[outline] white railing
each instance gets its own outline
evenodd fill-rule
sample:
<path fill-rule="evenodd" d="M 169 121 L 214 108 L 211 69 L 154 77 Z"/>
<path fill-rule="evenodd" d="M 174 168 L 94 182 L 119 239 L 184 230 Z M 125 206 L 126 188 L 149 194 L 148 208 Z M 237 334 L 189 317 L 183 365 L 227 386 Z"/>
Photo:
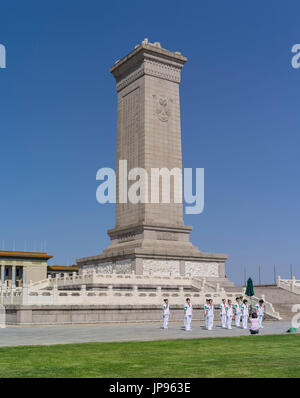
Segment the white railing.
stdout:
<path fill-rule="evenodd" d="M 214 285 L 211 283 L 207 282 L 205 278 L 201 279 L 188 276 L 178 276 L 170 274 L 169 276 L 159 276 L 150 274 L 146 275 L 136 275 L 134 272 L 129 274 L 118 274 L 114 272 L 109 274 L 99 273 L 93 271 L 88 273 L 84 273 L 79 275 L 74 272 L 73 274 L 69 274 L 65 273 L 63 277 L 59 276 L 53 279 L 50 275 L 47 279 L 34 283 L 30 283 L 30 289 L 38 291 L 42 289 L 53 288 L 54 286 L 61 287 L 69 287 L 90 284 L 95 284 L 105 286 L 114 285 L 138 285 L 159 286 L 157 285 L 166 286 L 176 286 L 193 287 L 200 290 L 220 291 L 219 284 Z"/>
<path fill-rule="evenodd" d="M 296 294 L 300 294 L 300 280 L 296 280 L 295 276 L 291 279 L 281 279 L 280 275 L 279 277 L 278 275 L 277 282 L 277 286 L 291 292 Z"/>
<path fill-rule="evenodd" d="M 59 290 L 57 285 L 53 285 L 52 290 L 37 290 L 29 286 L 22 288 L 15 288 L 4 286 L 0 287 L 0 304 L 7 305 L 11 304 L 16 305 L 161 305 L 164 298 L 168 298 L 171 305 L 182 305 L 188 296 L 194 305 L 204 305 L 208 297 L 213 299 L 215 305 L 220 305 L 223 299 L 231 299 L 234 303 L 235 297 L 243 295 L 241 291 L 227 292 L 223 288 L 210 291 L 206 289 L 202 289 L 197 292 L 188 292 L 184 291 L 184 286 L 180 286 L 177 291 L 174 289 L 166 290 L 164 286 L 158 286 L 150 292 L 144 290 L 137 285 L 134 285 L 127 290 L 114 289 L 112 285 L 108 285 L 107 289 L 104 289 L 100 291 L 86 290 L 86 285 L 81 285 L 81 290 Z M 265 300 L 265 296 L 259 298 L 254 296 L 251 299 L 252 306 L 256 304 L 260 298 L 264 299 L 265 303 L 265 313 L 276 319 L 281 319 L 279 313 L 275 311 L 273 305 Z"/>
<path fill-rule="evenodd" d="M 214 304 L 219 305 L 222 299 L 231 299 L 234 303 L 235 297 L 243 295 L 242 291 L 227 292 L 217 284 L 208 283 L 205 278 L 201 279 L 188 276 L 161 276 L 153 275 L 119 274 L 115 273 L 104 274 L 94 271 L 79 275 L 75 273 L 53 278 L 49 277 L 44 280 L 30 284 L 22 288 L 16 288 L 5 286 L 0 287 L 0 304 L 31 305 L 133 305 L 141 304 L 150 305 L 160 305 L 163 299 L 167 297 L 173 305 L 181 305 L 188 296 L 195 305 L 203 305 L 208 297 L 214 299 Z M 283 280 L 278 277 L 278 286 L 282 287 L 295 292 L 300 282 L 295 280 L 289 281 Z M 265 313 L 277 319 L 281 319 L 279 313 L 275 311 L 273 305 L 265 300 Z M 95 291 L 86 289 L 87 284 L 98 285 L 106 289 Z M 80 287 L 80 290 L 63 290 L 64 287 L 72 288 L 72 286 Z M 187 287 L 197 289 L 197 291 L 189 292 L 183 290 Z M 254 305 L 258 302 L 259 298 L 254 296 L 251 301 Z M 151 292 L 144 290 L 144 286 L 153 287 Z M 119 288 L 127 286 L 126 291 Z"/>
<path fill-rule="evenodd" d="M 32 290 L 28 287 L 20 288 L 14 288 L 2 287 L 0 290 L 0 303 L 6 305 L 10 304 L 29 305 L 141 305 L 161 305 L 164 298 L 169 298 L 170 305 L 182 305 L 187 297 L 190 297 L 193 304 L 198 305 L 203 305 L 208 297 L 212 298 L 216 305 L 220 304 L 223 298 L 228 299 L 232 299 L 241 292 L 231 292 L 226 294 L 223 289 L 218 292 L 185 292 L 182 286 L 177 290 L 173 289 L 173 291 L 167 290 L 160 286 L 151 292 L 138 289 L 138 285 L 134 285 L 132 289 L 126 290 L 115 289 L 110 285 L 106 290 L 98 291 L 86 290 L 86 286 L 82 285 L 80 290 L 75 291 L 65 290 L 58 290 L 57 285 L 51 290 Z"/>
<path fill-rule="evenodd" d="M 43 289 L 48 287 L 49 285 L 49 278 L 35 282 L 30 281 L 30 285 L 32 289 Z"/>
<path fill-rule="evenodd" d="M 215 284 L 210 283 L 206 281 L 206 278 L 204 278 L 200 279 L 195 277 L 191 277 L 190 279 L 190 283 L 192 287 L 196 287 L 197 289 L 213 291 L 217 291 L 217 292 L 221 290 L 220 287 L 219 283 Z"/>

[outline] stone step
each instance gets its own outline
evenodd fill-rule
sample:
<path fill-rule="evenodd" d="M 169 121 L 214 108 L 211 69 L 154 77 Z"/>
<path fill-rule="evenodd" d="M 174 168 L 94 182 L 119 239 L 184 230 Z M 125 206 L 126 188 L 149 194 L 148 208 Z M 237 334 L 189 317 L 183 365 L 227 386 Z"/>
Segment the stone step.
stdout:
<path fill-rule="evenodd" d="M 243 286 L 235 286 L 229 285 L 223 288 L 226 290 L 224 291 L 229 292 L 239 292 L 237 291 L 245 292 L 245 287 Z"/>
<path fill-rule="evenodd" d="M 292 308 L 294 304 L 300 304 L 300 295 L 290 292 L 284 289 L 278 287 L 274 285 L 275 286 L 258 287 L 254 287 L 254 292 L 261 295 L 264 294 L 267 301 L 270 301 L 273 305 L 274 309 L 279 312 L 280 315 L 283 320 L 291 320 L 296 313 L 292 312 Z"/>
<path fill-rule="evenodd" d="M 274 304 L 273 306 L 275 310 L 275 311 L 279 312 L 280 316 L 281 316 L 282 320 L 291 320 L 295 314 L 292 310 L 293 305 L 287 304 L 278 305 L 280 304 Z"/>
<path fill-rule="evenodd" d="M 265 300 L 271 303 L 276 311 L 279 312 L 280 316 L 283 320 L 291 320 L 295 313 L 292 312 L 292 308 L 294 304 L 300 304 L 300 295 L 295 294 L 288 291 L 284 289 L 280 288 L 275 285 L 261 285 L 257 286 L 254 286 L 254 293 L 256 297 L 260 297 L 265 296 Z M 234 287 L 229 287 L 224 290 L 229 291 L 245 291 L 245 286 L 236 286 Z"/>
<path fill-rule="evenodd" d="M 220 287 L 224 287 L 225 290 L 230 287 L 232 287 L 235 292 L 235 287 L 233 282 L 232 282 L 227 278 L 210 277 L 206 277 L 208 278 L 205 278 L 207 282 L 216 285 L 218 282 L 220 286 Z"/>
<path fill-rule="evenodd" d="M 271 302 L 274 305 L 278 304 L 280 305 L 285 304 L 289 304 L 291 305 L 296 304 L 300 304 L 300 295 L 290 292 L 286 290 L 273 285 L 274 286 L 254 286 L 254 291 L 256 296 L 261 296 L 262 294 L 265 295 L 266 300 Z"/>

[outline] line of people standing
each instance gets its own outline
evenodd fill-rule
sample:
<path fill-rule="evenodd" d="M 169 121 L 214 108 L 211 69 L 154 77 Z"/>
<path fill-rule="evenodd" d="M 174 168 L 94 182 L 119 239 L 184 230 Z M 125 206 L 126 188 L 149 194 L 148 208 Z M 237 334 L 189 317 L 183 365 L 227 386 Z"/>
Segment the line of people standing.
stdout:
<path fill-rule="evenodd" d="M 235 326 L 239 328 L 247 329 L 249 317 L 249 307 L 247 299 L 242 300 L 242 297 L 237 297 L 235 304 L 232 304 L 232 300 L 228 299 L 229 300 L 222 299 L 222 302 L 220 306 L 220 319 L 222 328 L 232 329 L 232 319 L 235 318 Z M 261 299 L 255 307 L 253 312 L 251 315 L 251 326 L 250 333 L 251 331 L 253 322 L 253 329 L 257 327 L 257 330 L 263 328 L 262 324 L 264 313 L 264 300 Z M 215 310 L 212 299 L 206 299 L 206 303 L 204 306 L 205 328 L 208 330 L 212 330 L 214 322 L 214 312 Z M 187 331 L 191 330 L 192 312 L 193 310 L 191 300 L 187 297 L 184 307 L 184 318 L 185 330 Z M 168 299 L 164 299 L 163 310 L 163 328 L 167 330 L 170 313 L 170 308 Z M 257 322 L 253 320 L 257 318 Z"/>

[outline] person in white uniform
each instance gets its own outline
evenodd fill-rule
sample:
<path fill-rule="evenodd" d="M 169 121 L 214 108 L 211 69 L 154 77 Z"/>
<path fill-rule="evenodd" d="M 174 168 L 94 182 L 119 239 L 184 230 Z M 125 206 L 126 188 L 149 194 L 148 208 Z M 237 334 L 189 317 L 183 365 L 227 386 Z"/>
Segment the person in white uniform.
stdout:
<path fill-rule="evenodd" d="M 228 304 L 226 306 L 226 321 L 227 329 L 232 329 L 232 325 L 233 310 L 232 301 L 230 300 L 228 300 Z"/>
<path fill-rule="evenodd" d="M 242 310 L 242 325 L 243 329 L 246 329 L 248 325 L 249 311 L 248 302 L 245 298 L 243 301 L 243 303 L 241 308 Z"/>
<path fill-rule="evenodd" d="M 168 323 L 170 312 L 169 304 L 168 299 L 164 299 L 163 310 L 163 327 L 164 329 L 168 329 Z"/>
<path fill-rule="evenodd" d="M 205 324 L 205 328 L 208 329 L 208 317 L 209 303 L 209 299 L 206 299 L 206 304 L 204 306 L 204 312 Z"/>
<path fill-rule="evenodd" d="M 207 324 L 207 328 L 208 330 L 212 330 L 213 326 L 214 316 L 214 310 L 213 301 L 211 298 L 209 301 L 207 317 L 208 317 Z"/>
<path fill-rule="evenodd" d="M 255 305 L 255 308 L 258 319 L 258 324 L 260 329 L 263 329 L 262 323 L 264 315 L 264 300 L 262 299 L 260 300 L 259 300 L 258 304 Z"/>
<path fill-rule="evenodd" d="M 221 324 L 222 328 L 226 328 L 226 300 L 224 299 L 222 299 L 222 302 L 220 308 L 220 312 Z"/>
<path fill-rule="evenodd" d="M 240 297 L 237 297 L 236 300 L 236 304 L 234 305 L 235 311 L 235 325 L 236 327 L 240 327 L 240 323 L 242 314 L 241 306 Z"/>
<path fill-rule="evenodd" d="M 189 298 L 187 298 L 184 307 L 184 311 L 185 329 L 186 331 L 190 331 L 191 329 L 192 311 L 192 305 Z"/>

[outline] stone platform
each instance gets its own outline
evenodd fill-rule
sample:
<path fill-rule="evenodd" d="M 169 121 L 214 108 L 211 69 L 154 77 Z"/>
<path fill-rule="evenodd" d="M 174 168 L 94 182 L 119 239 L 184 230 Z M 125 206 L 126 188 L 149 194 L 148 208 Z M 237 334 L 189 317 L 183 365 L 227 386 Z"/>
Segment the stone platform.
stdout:
<path fill-rule="evenodd" d="M 87 324 L 111 322 L 148 322 L 161 320 L 162 316 L 162 309 L 161 305 L 62 305 L 22 306 L 6 305 L 6 321 L 8 325 L 14 325 L 19 324 L 23 325 L 32 324 L 36 325 L 75 324 Z M 170 321 L 181 320 L 183 316 L 183 305 L 172 306 Z M 195 318 L 200 320 L 203 316 L 203 306 L 194 306 Z"/>
<path fill-rule="evenodd" d="M 82 324 L 91 324 L 112 323 L 116 322 L 123 323 L 137 322 L 148 323 L 161 321 L 162 317 L 162 305 L 137 305 L 41 305 L 6 305 L 6 321 L 7 325 L 43 325 Z M 184 315 L 183 305 L 172 305 L 171 309 L 170 322 L 182 320 Z M 193 304 L 193 321 L 200 321 L 204 319 L 204 312 L 203 305 L 197 305 Z M 219 306 L 215 306 L 215 311 L 216 323 L 219 323 Z M 271 315 L 266 315 L 266 319 L 274 319 Z"/>

